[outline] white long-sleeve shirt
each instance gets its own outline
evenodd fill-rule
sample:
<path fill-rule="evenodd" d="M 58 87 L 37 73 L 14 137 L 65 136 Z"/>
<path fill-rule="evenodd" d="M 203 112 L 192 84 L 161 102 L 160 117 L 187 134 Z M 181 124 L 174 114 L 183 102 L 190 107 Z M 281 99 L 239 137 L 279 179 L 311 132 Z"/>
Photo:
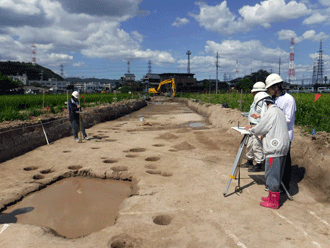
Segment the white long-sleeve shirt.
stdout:
<path fill-rule="evenodd" d="M 266 158 L 275 157 L 286 156 L 288 152 L 290 144 L 289 136 L 286 122 L 286 118 L 283 112 L 275 105 L 271 105 L 265 113 L 258 124 L 254 127 L 249 130 L 250 134 L 257 135 L 263 135 L 263 140 L 262 140 L 264 152 Z"/>
<path fill-rule="evenodd" d="M 286 119 L 290 141 L 294 140 L 293 139 L 293 130 L 295 122 L 295 118 L 296 104 L 295 100 L 290 94 L 286 93 L 285 94 L 275 98 L 275 104 L 284 112 Z"/>

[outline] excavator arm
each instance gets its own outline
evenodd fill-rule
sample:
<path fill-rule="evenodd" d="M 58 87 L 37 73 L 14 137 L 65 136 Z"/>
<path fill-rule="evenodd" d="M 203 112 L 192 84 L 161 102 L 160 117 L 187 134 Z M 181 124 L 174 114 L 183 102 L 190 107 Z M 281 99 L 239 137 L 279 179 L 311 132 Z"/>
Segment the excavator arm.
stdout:
<path fill-rule="evenodd" d="M 173 96 L 175 96 L 176 90 L 176 88 L 174 78 L 170 79 L 167 79 L 159 83 L 159 84 L 157 88 L 158 89 L 153 88 L 149 88 L 149 93 L 156 94 L 160 93 L 161 86 L 165 84 L 170 84 L 171 82 L 172 86 Z"/>

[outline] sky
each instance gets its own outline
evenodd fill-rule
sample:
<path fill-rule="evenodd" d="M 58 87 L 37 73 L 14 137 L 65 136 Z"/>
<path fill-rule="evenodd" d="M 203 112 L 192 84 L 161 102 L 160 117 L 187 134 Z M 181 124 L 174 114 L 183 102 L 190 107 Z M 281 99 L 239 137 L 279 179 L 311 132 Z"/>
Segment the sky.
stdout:
<path fill-rule="evenodd" d="M 136 80 L 142 79 L 149 69 L 149 60 L 152 73 L 188 73 L 188 51 L 190 51 L 190 72 L 195 74 L 196 80 L 215 79 L 217 70 L 216 62 L 218 53 L 218 77 L 220 81 L 225 77 L 230 78 L 243 77 L 261 69 L 279 73 L 285 81 L 288 76 L 290 57 L 290 42 L 294 37 L 294 63 L 297 80 L 312 78 L 314 64 L 319 57 L 320 41 L 322 41 L 324 68 L 324 76 L 330 76 L 330 54 L 329 41 L 330 19 L 330 0 L 267 0 L 263 1 L 257 0 L 198 1 L 178 0 L 157 1 L 153 0 L 9 0 L 0 0 L 0 61 L 10 61 L 32 62 L 34 49 L 36 63 L 60 74 L 62 64 L 64 77 L 120 79 L 128 70 L 136 75 Z"/>

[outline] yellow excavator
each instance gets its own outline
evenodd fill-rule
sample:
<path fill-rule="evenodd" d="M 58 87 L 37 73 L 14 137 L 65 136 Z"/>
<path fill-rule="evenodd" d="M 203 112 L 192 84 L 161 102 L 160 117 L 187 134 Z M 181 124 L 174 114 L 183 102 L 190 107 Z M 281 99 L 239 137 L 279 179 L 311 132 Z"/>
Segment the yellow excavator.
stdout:
<path fill-rule="evenodd" d="M 161 93 L 160 89 L 161 91 L 161 86 L 165 84 L 172 84 L 172 88 L 173 96 L 174 98 L 176 93 L 176 88 L 174 78 L 170 79 L 167 79 L 159 83 L 158 87 L 157 89 L 153 88 L 149 88 L 149 91 L 148 92 L 152 94 L 159 94 Z"/>

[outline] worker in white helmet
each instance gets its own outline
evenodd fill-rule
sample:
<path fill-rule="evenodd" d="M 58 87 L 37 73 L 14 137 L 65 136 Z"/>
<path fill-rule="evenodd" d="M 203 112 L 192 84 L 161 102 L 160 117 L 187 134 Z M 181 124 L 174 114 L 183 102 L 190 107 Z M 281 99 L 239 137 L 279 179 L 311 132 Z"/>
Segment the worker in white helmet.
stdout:
<path fill-rule="evenodd" d="M 240 167 L 245 168 L 249 168 L 248 171 L 251 172 L 257 172 L 264 171 L 264 156 L 263 151 L 262 144 L 260 140 L 257 136 L 253 135 L 250 135 L 248 139 L 246 150 L 246 152 L 247 162 Z M 261 115 L 262 110 L 264 113 L 266 109 L 267 109 L 265 105 L 263 106 L 262 102 L 259 102 L 259 105 L 256 105 L 254 100 L 252 104 L 251 104 L 249 113 L 248 118 L 251 128 L 252 127 L 258 124 L 260 120 L 260 118 L 255 119 L 251 116 L 256 113 L 257 113 Z M 265 84 L 262 82 L 256 82 L 253 86 L 251 93 L 252 93 L 254 97 L 257 93 L 262 92 L 268 96 L 269 98 L 269 95 L 264 91 L 266 91 Z M 253 165 L 253 160 L 255 160 L 257 165 Z"/>
<path fill-rule="evenodd" d="M 81 130 L 83 134 L 83 138 L 87 140 L 89 139 L 85 131 L 84 123 L 82 119 L 79 121 L 80 115 L 79 117 L 79 112 L 81 107 L 79 101 L 79 93 L 78 91 L 74 91 L 72 94 L 72 96 L 68 104 L 69 108 L 69 119 L 71 123 L 72 127 L 72 131 L 74 136 L 74 139 L 79 142 L 81 140 L 78 138 L 78 134 L 80 127 L 80 123 L 81 125 Z"/>
<path fill-rule="evenodd" d="M 262 117 L 259 123 L 255 126 L 251 128 L 251 124 L 244 128 L 254 135 L 260 135 L 264 138 L 262 140 L 265 159 L 265 170 L 266 184 L 269 189 L 268 197 L 262 197 L 262 202 L 259 204 L 264 207 L 277 209 L 279 206 L 280 190 L 280 186 L 286 161 L 286 156 L 289 150 L 290 143 L 285 114 L 277 107 L 269 97 L 267 98 L 260 99 L 263 92 L 257 94 L 254 98 L 257 105 L 261 99 L 267 106 L 267 110 Z"/>
<path fill-rule="evenodd" d="M 290 147 L 293 140 L 293 130 L 295 122 L 295 118 L 296 104 L 295 99 L 288 93 L 283 89 L 283 80 L 278 74 L 274 73 L 269 75 L 266 79 L 265 84 L 266 82 L 266 88 L 269 94 L 272 95 L 272 98 L 275 104 L 284 112 L 286 119 L 290 141 Z M 291 174 L 292 172 L 290 148 L 287 155 L 287 159 L 282 180 L 285 187 L 289 192 L 290 186 Z M 281 190 L 284 194 L 285 192 L 281 185 Z"/>

